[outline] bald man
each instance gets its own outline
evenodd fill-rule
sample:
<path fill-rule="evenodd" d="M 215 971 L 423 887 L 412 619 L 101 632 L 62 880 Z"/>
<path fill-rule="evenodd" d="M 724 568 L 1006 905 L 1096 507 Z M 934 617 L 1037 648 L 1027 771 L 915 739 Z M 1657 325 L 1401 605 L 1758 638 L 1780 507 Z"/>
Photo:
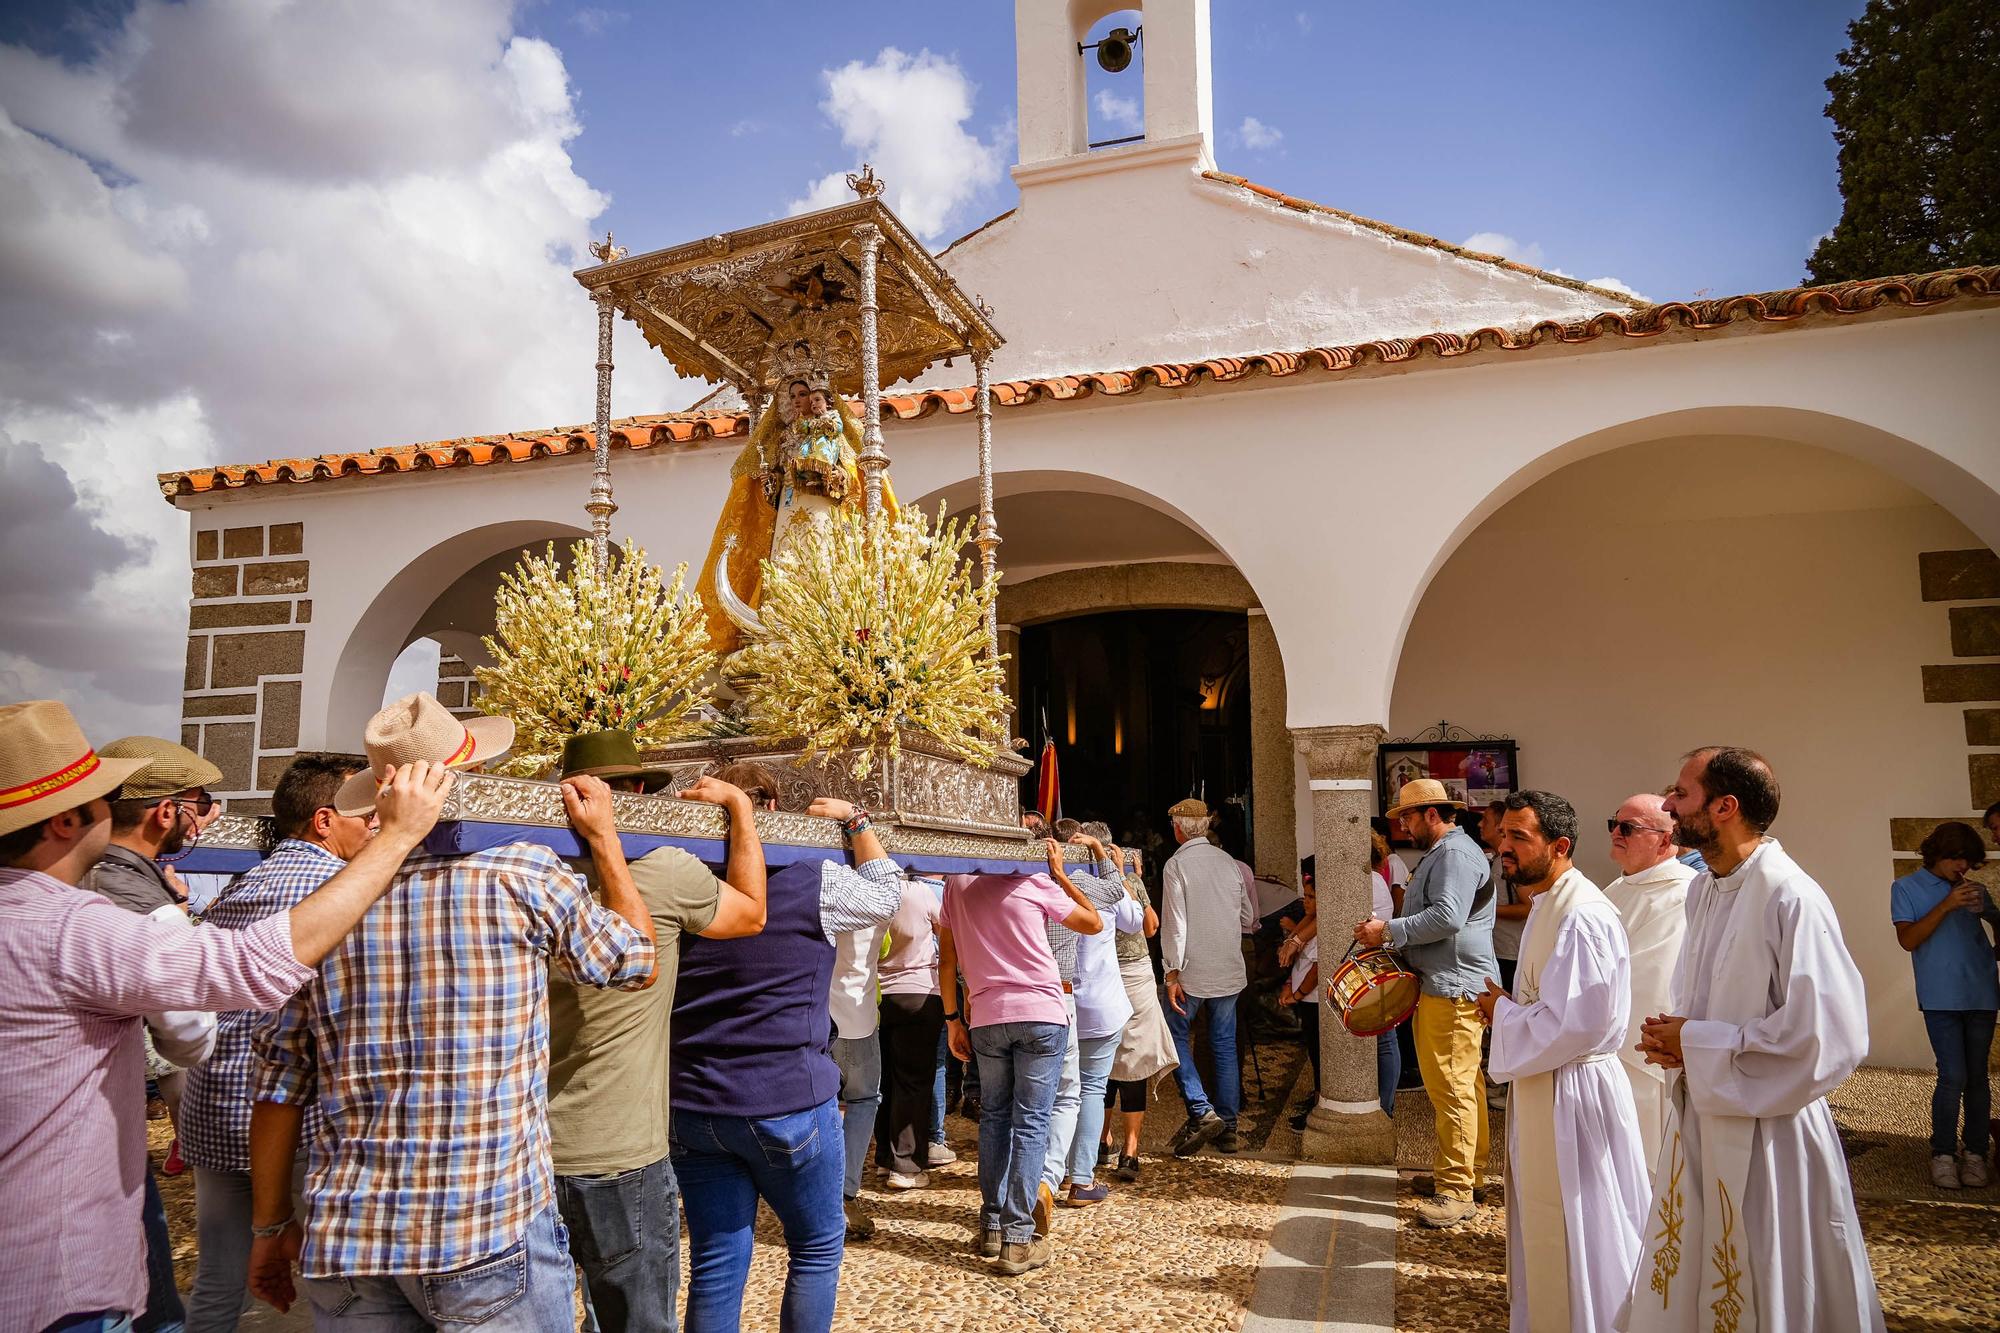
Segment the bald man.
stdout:
<path fill-rule="evenodd" d="M 1668 1012 L 1670 987 L 1684 939 L 1686 890 L 1696 871 L 1677 859 L 1671 821 L 1662 797 L 1650 793 L 1631 796 L 1608 821 L 1612 858 L 1622 876 L 1604 889 L 1621 917 L 1629 943 L 1632 990 L 1629 1033 L 1619 1055 L 1632 1086 L 1647 1168 L 1654 1169 L 1666 1122 L 1666 1070 L 1648 1063 L 1638 1049 L 1641 1023 L 1646 1016 Z"/>

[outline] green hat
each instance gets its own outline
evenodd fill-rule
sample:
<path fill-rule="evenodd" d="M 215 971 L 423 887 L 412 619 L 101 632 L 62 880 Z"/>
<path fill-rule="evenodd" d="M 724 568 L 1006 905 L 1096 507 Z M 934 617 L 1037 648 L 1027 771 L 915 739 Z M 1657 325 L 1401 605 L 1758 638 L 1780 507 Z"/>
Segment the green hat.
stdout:
<path fill-rule="evenodd" d="M 195 752 L 171 741 L 156 737 L 140 735 L 118 739 L 98 748 L 100 758 L 125 760 L 144 759 L 152 762 L 129 777 L 111 793 L 111 800 L 159 799 L 197 788 L 217 787 L 222 784 L 223 776 L 219 768 Z"/>
<path fill-rule="evenodd" d="M 603 730 L 575 735 L 564 744 L 560 767 L 560 777 L 589 776 L 605 778 L 663 774 L 669 770 L 664 766 L 649 766 L 641 761 L 634 733 L 626 730 Z"/>

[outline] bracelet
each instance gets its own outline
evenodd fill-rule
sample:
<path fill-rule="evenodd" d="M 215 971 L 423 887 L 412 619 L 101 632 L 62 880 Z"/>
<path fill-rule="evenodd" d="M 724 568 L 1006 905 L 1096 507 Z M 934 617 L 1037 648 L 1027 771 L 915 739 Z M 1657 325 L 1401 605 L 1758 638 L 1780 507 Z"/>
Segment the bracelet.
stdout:
<path fill-rule="evenodd" d="M 295 1219 L 293 1214 L 288 1214 L 282 1221 L 268 1226 L 252 1226 L 251 1231 L 254 1239 L 268 1239 L 277 1237 L 293 1224 Z"/>
<path fill-rule="evenodd" d="M 861 832 L 869 829 L 872 825 L 870 812 L 863 808 L 856 807 L 848 820 L 842 824 L 843 832 L 847 837 L 852 838 Z"/>

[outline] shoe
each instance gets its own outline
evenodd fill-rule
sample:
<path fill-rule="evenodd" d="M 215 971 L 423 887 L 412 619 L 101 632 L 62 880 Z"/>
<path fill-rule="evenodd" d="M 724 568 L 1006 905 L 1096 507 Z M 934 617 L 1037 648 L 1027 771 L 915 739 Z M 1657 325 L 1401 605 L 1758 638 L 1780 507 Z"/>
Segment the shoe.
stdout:
<path fill-rule="evenodd" d="M 1219 1153 L 1234 1154 L 1240 1150 L 1242 1142 L 1236 1126 L 1233 1122 L 1224 1122 L 1224 1130 L 1213 1140 L 1213 1145 Z"/>
<path fill-rule="evenodd" d="M 885 1174 L 882 1184 L 885 1189 L 896 1191 L 906 1191 L 924 1188 L 929 1184 L 928 1173 L 921 1171 L 913 1174 L 891 1171 Z"/>
<path fill-rule="evenodd" d="M 1418 1220 L 1424 1225 L 1436 1229 L 1445 1229 L 1457 1226 L 1472 1218 L 1477 1210 L 1477 1204 L 1472 1199 L 1434 1198 L 1419 1203 L 1417 1207 Z"/>
<path fill-rule="evenodd" d="M 875 1235 L 875 1222 L 863 1212 L 858 1199 L 844 1199 L 843 1204 L 846 1227 L 846 1239 L 850 1241 L 867 1241 Z"/>
<path fill-rule="evenodd" d="M 1107 1166 L 1115 1160 L 1116 1154 L 1112 1144 L 1108 1142 L 1101 1142 L 1099 1148 L 1097 1159 L 1097 1166 L 1102 1167 Z"/>
<path fill-rule="evenodd" d="M 176 1177 L 184 1173 L 187 1168 L 181 1154 L 179 1142 L 177 1136 L 171 1143 L 161 1168 L 162 1174 L 171 1177 Z"/>
<path fill-rule="evenodd" d="M 164 1099 L 158 1096 L 153 1096 L 148 1099 L 146 1106 L 146 1119 L 150 1121 L 164 1119 L 168 1116 L 168 1108 Z"/>
<path fill-rule="evenodd" d="M 1962 1187 L 1962 1183 L 1957 1156 L 1950 1154 L 1939 1154 L 1931 1156 L 1931 1178 L 1934 1186 L 1941 1189 L 1956 1190 Z"/>
<path fill-rule="evenodd" d="M 958 1154 L 946 1144 L 931 1144 L 927 1150 L 926 1165 L 933 1168 L 955 1163 L 958 1159 Z"/>
<path fill-rule="evenodd" d="M 1291 1128 L 1302 1133 L 1307 1127 L 1311 1108 L 1308 1104 L 1289 1118 L 1288 1122 Z"/>
<path fill-rule="evenodd" d="M 976 1124 L 981 1118 L 981 1105 L 977 1097 L 967 1096 L 961 1104 L 960 1115 Z"/>
<path fill-rule="evenodd" d="M 1052 1257 L 1052 1244 L 1046 1237 L 1039 1237 L 1031 1242 L 1004 1244 L 994 1268 L 995 1272 L 1005 1276 L 1018 1276 L 1046 1265 Z"/>
<path fill-rule="evenodd" d="M 982 1258 L 993 1259 L 1000 1257 L 1003 1246 L 1003 1232 L 998 1228 L 982 1229 L 977 1239 L 975 1247 Z"/>
<path fill-rule="evenodd" d="M 1066 1207 L 1077 1208 L 1087 1207 L 1103 1202 L 1109 1197 L 1111 1192 L 1108 1186 L 1094 1182 L 1081 1185 L 1071 1182 L 1063 1202 Z"/>
<path fill-rule="evenodd" d="M 1175 1134 L 1170 1142 L 1170 1149 L 1176 1157 L 1190 1157 L 1221 1135 L 1225 1128 L 1224 1122 L 1212 1111 L 1199 1117 L 1191 1116 Z"/>
<path fill-rule="evenodd" d="M 1046 1237 L 1051 1230 L 1054 1204 L 1054 1194 L 1047 1181 L 1038 1183 L 1036 1201 L 1033 1208 L 1034 1235 L 1038 1238 Z"/>
<path fill-rule="evenodd" d="M 1139 1157 L 1120 1154 L 1111 1173 L 1114 1178 L 1124 1183 L 1135 1183 L 1140 1179 L 1141 1167 Z"/>
<path fill-rule="evenodd" d="M 1963 1157 L 1960 1167 L 1960 1176 L 1962 1187 L 1969 1189 L 1987 1189 L 1991 1183 L 1987 1161 L 1984 1155 L 1968 1153 Z"/>
<path fill-rule="evenodd" d="M 1422 1198 L 1430 1199 L 1436 1197 L 1434 1177 L 1430 1175 L 1422 1175 L 1413 1178 L 1411 1182 L 1412 1192 Z M 1474 1202 L 1482 1205 L 1489 1202 L 1489 1193 L 1497 1194 L 1500 1186 L 1475 1185 L 1471 1191 Z"/>

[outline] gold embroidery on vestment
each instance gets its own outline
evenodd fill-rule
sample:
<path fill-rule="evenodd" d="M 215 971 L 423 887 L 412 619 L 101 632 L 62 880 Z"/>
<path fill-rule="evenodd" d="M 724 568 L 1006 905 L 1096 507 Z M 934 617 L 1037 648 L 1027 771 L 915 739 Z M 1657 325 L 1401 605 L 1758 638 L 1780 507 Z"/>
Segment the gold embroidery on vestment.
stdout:
<path fill-rule="evenodd" d="M 1744 1272 L 1738 1263 L 1733 1237 L 1735 1210 L 1726 1188 L 1718 1180 L 1719 1210 L 1722 1222 L 1722 1236 L 1713 1249 L 1712 1259 L 1719 1277 L 1710 1287 L 1723 1293 L 1710 1305 L 1715 1317 L 1713 1325 L 1714 1333 L 1737 1333 L 1745 1301 L 1738 1286 Z"/>
<path fill-rule="evenodd" d="M 1658 1243 L 1649 1288 L 1662 1297 L 1662 1309 L 1668 1309 L 1671 1280 L 1678 1274 L 1681 1258 L 1681 1240 L 1685 1219 L 1684 1197 L 1681 1184 L 1685 1166 L 1681 1136 L 1676 1131 L 1671 1148 L 1669 1181 L 1662 1195 L 1659 1211 L 1661 1230 L 1655 1238 Z"/>

